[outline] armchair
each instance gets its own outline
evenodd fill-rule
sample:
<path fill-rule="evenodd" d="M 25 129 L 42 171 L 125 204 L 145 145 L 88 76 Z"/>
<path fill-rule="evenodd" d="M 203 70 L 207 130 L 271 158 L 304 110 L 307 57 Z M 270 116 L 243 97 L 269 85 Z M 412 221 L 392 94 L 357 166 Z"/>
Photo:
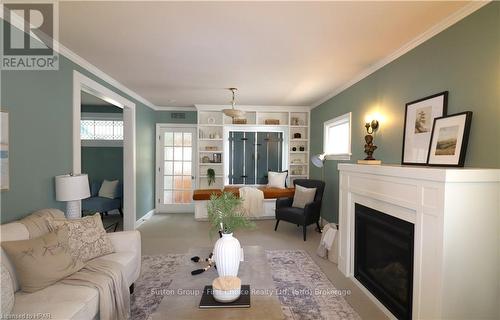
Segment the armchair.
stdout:
<path fill-rule="evenodd" d="M 294 180 L 294 185 L 299 185 L 306 188 L 317 188 L 314 201 L 306 205 L 303 209 L 292 207 L 293 198 L 278 198 L 276 201 L 276 210 L 275 208 L 276 220 L 275 231 L 277 230 L 280 220 L 282 220 L 299 225 L 302 225 L 303 229 L 303 238 L 306 242 L 306 234 L 308 225 L 316 223 L 318 229 L 320 228 L 319 223 L 322 199 L 324 191 L 325 183 L 319 180 L 305 179 Z"/>
<path fill-rule="evenodd" d="M 98 193 L 103 181 L 93 181 L 90 185 L 91 197 L 82 200 L 82 210 L 90 212 L 99 212 L 102 216 L 112 210 L 117 209 L 119 210 L 121 216 L 123 217 L 123 187 L 121 183 L 119 184 L 117 198 L 113 199 L 99 197 Z"/>

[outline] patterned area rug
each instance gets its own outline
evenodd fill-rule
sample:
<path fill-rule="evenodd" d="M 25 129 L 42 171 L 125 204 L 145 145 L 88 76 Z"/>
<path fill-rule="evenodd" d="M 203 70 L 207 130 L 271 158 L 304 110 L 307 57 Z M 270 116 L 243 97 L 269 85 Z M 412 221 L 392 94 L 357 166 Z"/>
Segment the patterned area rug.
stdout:
<path fill-rule="evenodd" d="M 359 315 L 351 307 L 344 298 L 348 291 L 335 288 L 318 266 L 304 250 L 269 250 L 266 251 L 277 293 L 287 320 L 319 319 L 326 320 L 340 319 L 345 320 L 360 319 Z M 172 281 L 172 276 L 176 270 L 186 256 L 182 254 L 171 254 L 169 255 L 143 256 L 141 277 L 135 282 L 135 291 L 131 298 L 131 314 L 133 320 L 147 319 L 158 307 L 164 296 L 151 294 L 156 288 L 167 289 Z"/>

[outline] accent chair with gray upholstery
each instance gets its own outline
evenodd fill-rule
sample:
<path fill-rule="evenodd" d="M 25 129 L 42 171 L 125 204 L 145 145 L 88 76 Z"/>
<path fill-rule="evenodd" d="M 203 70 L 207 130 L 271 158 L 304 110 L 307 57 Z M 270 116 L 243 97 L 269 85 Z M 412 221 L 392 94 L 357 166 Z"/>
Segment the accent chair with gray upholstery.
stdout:
<path fill-rule="evenodd" d="M 90 212 L 99 212 L 101 215 L 106 214 L 110 211 L 115 209 L 119 210 L 121 216 L 123 217 L 123 187 L 121 181 L 119 185 L 116 198 L 114 199 L 99 197 L 99 191 L 101 187 L 103 181 L 92 181 L 90 184 L 91 197 L 82 200 L 82 210 Z"/>
<path fill-rule="evenodd" d="M 313 202 L 306 204 L 304 208 L 300 208 L 292 207 L 293 202 L 293 198 L 278 198 L 276 201 L 276 210 L 275 208 L 276 220 L 275 231 L 277 230 L 279 222 L 282 220 L 296 224 L 303 227 L 303 239 L 306 241 L 307 226 L 315 223 L 320 231 L 319 221 L 322 201 L 325 185 L 324 181 L 309 179 L 294 179 L 294 185 L 298 185 L 307 188 L 317 188 Z"/>

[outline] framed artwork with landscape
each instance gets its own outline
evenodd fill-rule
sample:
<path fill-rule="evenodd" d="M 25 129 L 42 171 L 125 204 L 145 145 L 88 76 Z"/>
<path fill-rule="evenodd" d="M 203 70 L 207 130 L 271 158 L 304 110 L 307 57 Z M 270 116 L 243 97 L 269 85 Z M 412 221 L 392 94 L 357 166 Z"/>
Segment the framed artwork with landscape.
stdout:
<path fill-rule="evenodd" d="M 428 160 L 428 165 L 435 166 L 454 166 L 463 167 L 465 162 L 465 158 L 472 117 L 472 112 L 470 111 L 460 113 L 435 119 L 433 129 L 429 151 Z"/>
<path fill-rule="evenodd" d="M 405 117 L 403 137 L 402 164 L 411 165 L 426 165 L 434 122 L 434 119 L 445 116 L 447 111 L 448 91 L 445 91 L 407 103 L 405 109 Z"/>

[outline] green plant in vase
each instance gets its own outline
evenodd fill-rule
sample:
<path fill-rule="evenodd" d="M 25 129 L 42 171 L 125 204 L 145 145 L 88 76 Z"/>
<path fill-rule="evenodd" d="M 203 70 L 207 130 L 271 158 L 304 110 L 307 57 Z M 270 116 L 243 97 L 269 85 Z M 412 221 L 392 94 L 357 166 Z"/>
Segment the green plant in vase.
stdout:
<path fill-rule="evenodd" d="M 231 192 L 223 192 L 219 195 L 215 194 L 211 195 L 210 200 L 207 205 L 208 218 L 211 225 L 210 234 L 220 231 L 228 234 L 233 232 L 238 229 L 250 229 L 255 227 L 255 223 L 251 222 L 245 215 L 242 209 L 242 199 L 237 197 L 236 195 Z"/>
<path fill-rule="evenodd" d="M 239 229 L 250 228 L 254 228 L 256 225 L 245 216 L 241 205 L 243 201 L 234 194 L 230 192 L 224 192 L 220 195 L 212 194 L 207 205 L 208 218 L 211 225 L 210 234 L 212 236 L 214 232 L 221 231 L 221 236 L 215 244 L 213 252 L 214 260 L 217 267 L 217 271 L 220 277 L 227 276 L 232 276 L 236 277 L 238 272 L 242 251 L 239 241 L 233 237 L 233 232 Z"/>
<path fill-rule="evenodd" d="M 213 168 L 209 168 L 208 170 L 207 168 L 207 175 L 208 185 L 211 186 L 214 182 L 215 184 L 215 170 Z"/>

